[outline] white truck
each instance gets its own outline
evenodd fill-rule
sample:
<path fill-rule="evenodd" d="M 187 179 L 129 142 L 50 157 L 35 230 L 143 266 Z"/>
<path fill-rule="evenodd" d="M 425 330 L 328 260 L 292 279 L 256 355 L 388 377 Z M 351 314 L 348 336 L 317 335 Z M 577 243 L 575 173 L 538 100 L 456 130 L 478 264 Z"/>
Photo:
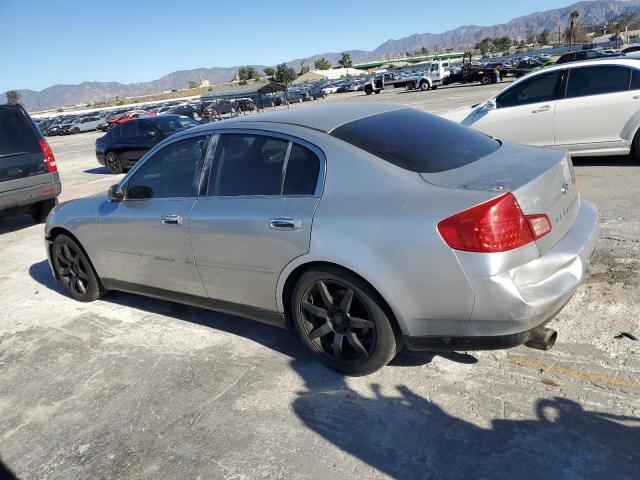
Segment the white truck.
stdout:
<path fill-rule="evenodd" d="M 450 64 L 449 60 L 444 60 L 442 61 L 434 61 L 428 64 L 426 69 L 415 76 L 407 79 L 405 86 L 407 90 L 419 89 L 425 91 L 438 88 L 439 86 L 443 85 L 445 78 L 450 75 Z"/>

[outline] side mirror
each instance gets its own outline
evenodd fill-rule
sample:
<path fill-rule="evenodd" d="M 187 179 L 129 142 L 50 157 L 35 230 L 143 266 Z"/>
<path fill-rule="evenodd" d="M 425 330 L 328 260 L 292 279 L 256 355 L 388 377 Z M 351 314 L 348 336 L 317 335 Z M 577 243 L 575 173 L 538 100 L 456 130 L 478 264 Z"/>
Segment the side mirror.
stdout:
<path fill-rule="evenodd" d="M 495 100 L 491 99 L 486 102 L 485 103 L 482 107 L 482 111 L 486 112 L 491 111 L 496 109 L 497 107 Z"/>
<path fill-rule="evenodd" d="M 119 202 L 123 200 L 124 198 L 124 193 L 121 188 L 119 184 L 115 184 L 110 187 L 109 186 L 108 195 L 109 199 L 114 202 Z"/>

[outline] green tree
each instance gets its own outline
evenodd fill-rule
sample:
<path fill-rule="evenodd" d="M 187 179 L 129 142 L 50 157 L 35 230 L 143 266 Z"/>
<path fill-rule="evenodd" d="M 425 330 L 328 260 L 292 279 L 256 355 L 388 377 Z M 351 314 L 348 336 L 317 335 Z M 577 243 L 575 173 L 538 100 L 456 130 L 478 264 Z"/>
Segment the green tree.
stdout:
<path fill-rule="evenodd" d="M 302 61 L 300 66 L 300 70 L 298 75 L 303 75 L 308 72 L 309 72 L 310 68 L 308 65 L 306 65 L 305 61 Z"/>
<path fill-rule="evenodd" d="M 352 61 L 349 53 L 343 52 L 340 59 L 337 63 L 343 68 L 349 68 L 353 66 Z"/>
<path fill-rule="evenodd" d="M 430 53 L 428 49 L 427 48 L 423 46 L 422 48 L 421 46 L 420 53 L 422 55 L 428 55 Z"/>
<path fill-rule="evenodd" d="M 489 37 L 487 37 L 482 40 L 475 45 L 475 49 L 480 51 L 480 52 L 483 56 L 487 54 L 488 53 L 493 52 L 495 48 L 493 41 L 494 40 Z"/>
<path fill-rule="evenodd" d="M 12 104 L 16 104 L 20 103 L 20 100 L 21 96 L 18 91 L 14 90 L 11 90 L 6 92 L 6 96 L 7 102 Z"/>
<path fill-rule="evenodd" d="M 577 10 L 573 10 L 570 14 L 570 21 L 568 29 L 569 39 L 570 45 L 572 50 L 573 45 L 575 37 L 575 32 L 577 24 L 577 21 L 580 15 L 580 14 Z"/>
<path fill-rule="evenodd" d="M 276 70 L 274 76 L 274 80 L 279 83 L 281 83 L 285 85 L 289 85 L 296 77 L 296 73 L 294 69 L 286 64 L 287 63 L 283 63 L 276 66 Z"/>
<path fill-rule="evenodd" d="M 238 79 L 242 81 L 245 81 L 256 78 L 259 78 L 259 75 L 258 70 L 251 66 L 243 66 L 245 67 L 240 67 L 238 71 Z"/>
<path fill-rule="evenodd" d="M 538 36 L 538 43 L 542 45 L 548 45 L 550 42 L 550 32 L 549 30 L 545 28 Z"/>
<path fill-rule="evenodd" d="M 324 57 L 319 57 L 321 58 L 317 58 L 314 62 L 315 69 L 320 70 L 328 70 L 332 67 L 330 62 Z"/>
<path fill-rule="evenodd" d="M 268 77 L 273 77 L 275 73 L 275 69 L 271 67 L 266 67 L 263 69 L 263 73 Z"/>
<path fill-rule="evenodd" d="M 505 52 L 509 50 L 511 48 L 512 44 L 512 40 L 507 36 L 502 36 L 504 37 L 499 37 L 494 39 L 493 42 L 496 50 L 498 51 Z"/>

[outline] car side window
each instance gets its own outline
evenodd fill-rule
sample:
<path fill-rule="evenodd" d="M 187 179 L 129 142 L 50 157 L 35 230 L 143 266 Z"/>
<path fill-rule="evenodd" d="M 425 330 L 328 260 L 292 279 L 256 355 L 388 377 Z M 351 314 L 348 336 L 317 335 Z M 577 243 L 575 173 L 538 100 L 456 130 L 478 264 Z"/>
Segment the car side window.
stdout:
<path fill-rule="evenodd" d="M 631 78 L 631 69 L 621 66 L 610 65 L 606 66 L 595 66 L 575 68 L 570 69 L 569 72 L 566 94 L 566 98 L 573 98 L 592 95 L 611 93 L 629 90 Z"/>
<path fill-rule="evenodd" d="M 193 197 L 197 195 L 197 178 L 206 153 L 207 141 L 207 136 L 197 136 L 174 142 L 157 151 L 150 157 L 133 173 L 126 186 L 126 199 L 175 198 Z"/>
<path fill-rule="evenodd" d="M 149 137 L 155 135 L 159 133 L 155 127 L 149 122 L 143 121 L 139 122 L 138 123 L 138 136 L 141 137 Z"/>
<path fill-rule="evenodd" d="M 126 139 L 131 139 L 137 137 L 137 122 L 131 121 L 121 124 L 121 138 Z"/>
<path fill-rule="evenodd" d="M 286 166 L 285 177 L 283 187 L 283 195 L 313 195 L 316 189 L 320 168 L 320 161 L 317 155 L 309 149 L 297 144 L 293 144 Z"/>
<path fill-rule="evenodd" d="M 261 134 L 220 134 L 217 144 L 208 185 L 208 196 L 237 196 L 278 195 L 280 191 L 280 184 L 284 163 L 289 146 L 289 141 Z"/>
<path fill-rule="evenodd" d="M 633 90 L 640 90 L 640 70 L 634 69 L 632 69 L 632 73 L 630 89 Z"/>
<path fill-rule="evenodd" d="M 515 85 L 502 94 L 496 97 L 496 105 L 499 109 L 555 100 L 557 96 L 557 88 L 561 77 L 562 71 L 558 70 L 542 74 L 539 74 L 531 78 L 526 79 Z"/>
<path fill-rule="evenodd" d="M 115 141 L 120 140 L 121 136 L 121 133 L 122 125 L 116 125 L 115 127 L 111 128 L 110 132 L 109 130 L 109 135 L 111 139 Z"/>

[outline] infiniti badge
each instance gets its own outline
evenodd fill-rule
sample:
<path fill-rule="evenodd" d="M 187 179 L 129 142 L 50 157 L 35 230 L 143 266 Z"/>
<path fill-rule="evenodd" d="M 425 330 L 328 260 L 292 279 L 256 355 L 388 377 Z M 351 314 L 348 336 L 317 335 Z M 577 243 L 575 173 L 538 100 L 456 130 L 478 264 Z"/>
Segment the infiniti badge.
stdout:
<path fill-rule="evenodd" d="M 568 193 L 569 189 L 569 185 L 566 183 L 564 183 L 561 188 L 561 192 L 564 194 Z"/>

